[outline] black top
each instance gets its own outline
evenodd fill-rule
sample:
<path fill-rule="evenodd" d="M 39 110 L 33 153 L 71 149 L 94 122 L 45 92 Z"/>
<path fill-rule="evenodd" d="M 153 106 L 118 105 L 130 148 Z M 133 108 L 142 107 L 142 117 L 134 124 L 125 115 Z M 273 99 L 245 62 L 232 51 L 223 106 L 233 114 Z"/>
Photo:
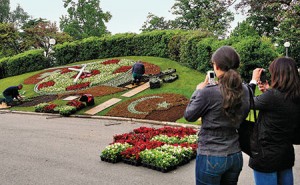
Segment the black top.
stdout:
<path fill-rule="evenodd" d="M 13 86 L 9 87 L 3 91 L 3 95 L 6 96 L 12 96 L 12 98 L 17 98 L 15 97 L 19 96 L 19 94 L 18 90 L 19 90 L 18 86 Z"/>
<path fill-rule="evenodd" d="M 258 118 L 255 131 L 259 136 L 254 138 L 257 139 L 256 144 L 256 149 L 258 150 L 258 154 L 250 158 L 249 165 L 253 170 L 264 172 L 272 172 L 284 170 L 293 167 L 295 158 L 293 145 L 291 141 L 293 135 L 293 131 L 300 119 L 300 103 L 289 99 L 284 98 L 285 93 L 279 91 L 274 89 L 269 89 L 264 93 L 259 96 L 254 97 L 255 107 L 259 112 Z"/>
<path fill-rule="evenodd" d="M 133 73 L 140 74 L 144 74 L 145 72 L 144 64 L 140 62 L 136 62 L 133 66 L 132 71 Z"/>

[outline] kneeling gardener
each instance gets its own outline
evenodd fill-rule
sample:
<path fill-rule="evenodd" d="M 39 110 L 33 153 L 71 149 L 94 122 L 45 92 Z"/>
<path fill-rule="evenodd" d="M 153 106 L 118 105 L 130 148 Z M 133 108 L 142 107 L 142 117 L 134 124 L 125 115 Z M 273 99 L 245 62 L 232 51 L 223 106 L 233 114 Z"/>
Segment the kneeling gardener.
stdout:
<path fill-rule="evenodd" d="M 3 91 L 4 101 L 7 105 L 12 105 L 13 101 L 14 97 L 15 98 L 20 101 L 23 99 L 19 94 L 19 89 L 20 91 L 23 87 L 22 83 L 17 86 L 11 86 L 6 89 Z"/>

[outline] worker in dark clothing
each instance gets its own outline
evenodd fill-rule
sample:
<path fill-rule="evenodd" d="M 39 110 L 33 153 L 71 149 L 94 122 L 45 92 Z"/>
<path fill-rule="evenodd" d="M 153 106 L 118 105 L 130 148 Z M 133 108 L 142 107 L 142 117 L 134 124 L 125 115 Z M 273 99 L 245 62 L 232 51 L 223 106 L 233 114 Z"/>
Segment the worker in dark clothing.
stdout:
<path fill-rule="evenodd" d="M 135 63 L 132 68 L 132 72 L 133 80 L 132 84 L 139 84 L 144 73 L 145 73 L 145 69 L 144 64 L 140 61 L 139 61 Z"/>
<path fill-rule="evenodd" d="M 22 83 L 17 86 L 13 86 L 9 87 L 3 91 L 4 101 L 7 105 L 12 105 L 13 101 L 14 97 L 15 98 L 20 101 L 23 99 L 20 95 L 19 92 L 23 87 Z"/>

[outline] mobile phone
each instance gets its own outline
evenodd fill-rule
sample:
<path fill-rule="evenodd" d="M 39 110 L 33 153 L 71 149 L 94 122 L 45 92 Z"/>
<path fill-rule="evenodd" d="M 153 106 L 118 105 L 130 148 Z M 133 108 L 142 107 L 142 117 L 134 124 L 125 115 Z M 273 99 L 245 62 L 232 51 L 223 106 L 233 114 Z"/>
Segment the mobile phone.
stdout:
<path fill-rule="evenodd" d="M 267 80 L 266 71 L 267 70 L 263 69 L 260 76 L 260 80 L 262 83 L 266 83 Z"/>
<path fill-rule="evenodd" d="M 210 84 L 215 84 L 215 75 L 214 71 L 209 71 L 207 72 L 208 78 L 209 85 Z"/>

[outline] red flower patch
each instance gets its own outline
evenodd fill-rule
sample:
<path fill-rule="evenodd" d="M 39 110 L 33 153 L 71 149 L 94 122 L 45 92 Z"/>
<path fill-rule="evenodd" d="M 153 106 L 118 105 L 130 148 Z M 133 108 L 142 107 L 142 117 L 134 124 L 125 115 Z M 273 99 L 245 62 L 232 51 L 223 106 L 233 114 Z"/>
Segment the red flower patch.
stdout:
<path fill-rule="evenodd" d="M 108 60 L 102 63 L 103 65 L 116 64 L 120 62 L 120 59 L 110 59 L 112 60 Z"/>
<path fill-rule="evenodd" d="M 36 84 L 42 80 L 44 79 L 39 77 L 41 76 L 41 75 L 45 73 L 52 72 L 58 69 L 49 69 L 51 70 L 47 70 L 32 76 L 24 80 L 24 84 Z"/>
<path fill-rule="evenodd" d="M 150 141 L 154 136 L 159 135 L 169 135 L 167 136 L 172 137 L 176 136 L 182 138 L 189 135 L 193 135 L 197 132 L 196 130 L 191 128 L 177 127 L 172 127 L 167 126 L 156 129 L 147 127 L 142 127 L 134 129 L 133 132 L 116 135 L 112 138 L 114 138 L 114 142 L 110 144 L 117 143 L 127 143 L 133 145 L 133 147 L 128 148 L 122 152 L 121 151 L 121 156 L 122 158 L 139 162 L 140 160 L 140 152 L 146 149 L 148 149 L 148 150 L 163 146 L 165 144 L 164 142 L 156 141 Z M 188 147 L 192 147 L 193 151 L 196 153 L 197 146 L 196 142 L 195 144 L 182 143 L 180 144 L 172 144 L 175 146 Z"/>
<path fill-rule="evenodd" d="M 79 66 L 72 66 L 74 67 L 62 68 L 61 70 L 61 74 L 70 73 L 68 72 L 73 72 L 73 70 L 68 69 L 70 68 L 81 69 L 81 67 Z"/>
<path fill-rule="evenodd" d="M 89 87 L 90 83 L 91 82 L 88 82 L 84 83 L 73 85 L 66 87 L 66 91 L 69 91 L 81 89 Z"/>
<path fill-rule="evenodd" d="M 44 82 L 38 85 L 37 89 L 38 87 L 38 91 L 39 90 L 43 88 L 52 86 L 56 83 L 53 81 L 47 81 L 49 82 Z"/>
<path fill-rule="evenodd" d="M 72 106 L 73 106 L 78 110 L 79 110 L 85 107 L 85 104 L 80 101 L 76 100 L 71 100 L 73 101 L 69 101 L 67 104 L 67 105 Z"/>
<path fill-rule="evenodd" d="M 126 72 L 130 70 L 132 67 L 133 66 L 121 66 L 120 68 L 116 69 L 113 73 L 113 74 Z"/>
<path fill-rule="evenodd" d="M 165 143 L 158 141 L 145 141 L 147 142 L 140 141 L 135 143 L 134 147 L 128 148 L 125 151 L 121 152 L 121 154 L 122 158 L 135 160 L 138 161 L 140 160 L 140 152 L 146 149 L 150 150 L 161 146 L 165 144 Z"/>
<path fill-rule="evenodd" d="M 145 74 L 159 74 L 161 72 L 160 68 L 156 65 L 149 63 L 145 62 L 141 62 L 144 64 L 145 70 Z"/>
<path fill-rule="evenodd" d="M 50 104 L 44 107 L 44 112 L 49 113 L 53 113 L 54 112 L 54 108 L 58 106 L 55 104 Z"/>

